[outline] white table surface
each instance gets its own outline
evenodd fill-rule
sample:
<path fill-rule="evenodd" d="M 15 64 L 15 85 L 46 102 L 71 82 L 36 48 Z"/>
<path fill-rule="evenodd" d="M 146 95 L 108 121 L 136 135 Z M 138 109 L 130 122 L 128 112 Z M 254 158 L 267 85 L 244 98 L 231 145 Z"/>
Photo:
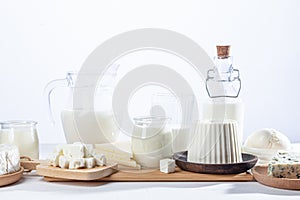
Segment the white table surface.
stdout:
<path fill-rule="evenodd" d="M 236 199 L 240 200 L 251 199 L 273 199 L 300 199 L 300 191 L 297 191 L 278 189 L 265 186 L 257 182 L 173 182 L 113 182 L 109 183 L 95 182 L 70 182 L 66 183 L 50 182 L 43 181 L 42 178 L 34 174 L 27 174 L 18 183 L 8 186 L 0 187 L 0 200 L 8 198 L 6 199 L 51 199 L 67 197 L 73 200 L 78 199 L 82 199 L 86 197 L 98 199 L 128 199 L 132 200 L 151 199 L 187 199 L 201 199 L 206 196 L 210 199 L 228 199 L 232 200 Z M 40 150 L 40 157 L 45 158 L 53 150 L 53 145 L 42 144 Z"/>

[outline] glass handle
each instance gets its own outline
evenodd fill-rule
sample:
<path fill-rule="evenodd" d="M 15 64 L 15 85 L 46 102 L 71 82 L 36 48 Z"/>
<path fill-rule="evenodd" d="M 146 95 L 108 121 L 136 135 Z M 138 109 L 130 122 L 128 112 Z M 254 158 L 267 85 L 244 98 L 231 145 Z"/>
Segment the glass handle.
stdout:
<path fill-rule="evenodd" d="M 48 115 L 53 126 L 55 123 L 53 112 L 52 100 L 52 94 L 53 90 L 59 87 L 68 87 L 68 83 L 67 79 L 55 79 L 57 80 L 50 81 L 46 86 L 44 90 L 44 96 L 46 97 L 47 107 Z"/>

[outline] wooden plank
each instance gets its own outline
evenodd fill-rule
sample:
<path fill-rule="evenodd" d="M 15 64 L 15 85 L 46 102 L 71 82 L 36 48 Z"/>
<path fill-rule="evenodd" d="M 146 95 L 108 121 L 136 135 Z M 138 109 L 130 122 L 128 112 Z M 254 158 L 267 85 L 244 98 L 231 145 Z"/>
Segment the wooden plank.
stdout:
<path fill-rule="evenodd" d="M 246 181 L 252 181 L 254 180 L 252 175 L 248 173 L 234 174 L 221 175 L 217 174 L 203 174 L 184 171 L 176 167 L 176 172 L 168 174 L 163 173 L 158 170 L 119 170 L 118 172 L 106 177 L 102 178 L 98 180 L 94 180 L 92 181 L 113 182 L 224 182 L 233 181 L 237 182 Z M 52 177 L 44 177 L 44 180 L 53 182 L 58 181 L 62 182 L 65 181 L 75 181 L 73 180 L 59 179 Z"/>

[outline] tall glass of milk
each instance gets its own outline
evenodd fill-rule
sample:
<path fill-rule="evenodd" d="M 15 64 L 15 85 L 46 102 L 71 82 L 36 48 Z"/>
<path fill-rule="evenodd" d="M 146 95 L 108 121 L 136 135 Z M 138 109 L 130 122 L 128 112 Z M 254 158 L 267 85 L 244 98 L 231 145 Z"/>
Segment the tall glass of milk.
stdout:
<path fill-rule="evenodd" d="M 31 158 L 32 159 L 39 159 L 39 141 L 38 137 L 37 128 L 36 129 L 37 122 L 33 121 L 5 121 L 0 123 L 1 128 L 0 133 L 0 143 L 3 144 L 14 144 L 19 147 L 20 156 L 26 156 Z"/>
<path fill-rule="evenodd" d="M 148 168 L 155 169 L 159 168 L 159 163 L 161 159 L 166 158 L 170 158 L 172 155 L 172 133 L 170 127 L 168 126 L 169 118 L 163 117 L 155 117 L 151 116 L 149 117 L 140 117 L 134 118 L 135 124 L 134 129 L 132 134 L 132 138 L 131 142 L 133 155 L 134 159 L 144 168 Z"/>

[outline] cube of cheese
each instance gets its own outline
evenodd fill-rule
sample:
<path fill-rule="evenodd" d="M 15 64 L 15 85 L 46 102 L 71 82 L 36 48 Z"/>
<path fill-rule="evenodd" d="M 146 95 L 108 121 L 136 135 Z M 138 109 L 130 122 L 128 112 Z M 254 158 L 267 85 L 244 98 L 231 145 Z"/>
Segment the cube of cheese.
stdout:
<path fill-rule="evenodd" d="M 68 156 L 72 158 L 84 158 L 85 153 L 85 149 L 83 144 L 79 143 L 75 144 L 67 145 L 63 146 L 62 151 L 63 151 L 63 155 Z"/>
<path fill-rule="evenodd" d="M 77 169 L 84 168 L 85 166 L 85 159 L 83 158 L 70 158 L 69 163 L 69 169 Z"/>
<path fill-rule="evenodd" d="M 300 159 L 296 155 L 290 154 L 286 152 L 278 152 L 277 154 L 268 165 L 268 175 L 271 175 L 278 178 L 284 178 L 299 179 L 300 177 Z"/>
<path fill-rule="evenodd" d="M 97 153 L 93 154 L 94 159 L 95 157 L 96 165 L 98 166 L 102 166 L 106 165 L 106 158 L 104 154 L 95 154 Z"/>
<path fill-rule="evenodd" d="M 69 168 L 70 157 L 64 156 L 60 156 L 59 159 L 59 165 L 58 165 L 60 168 L 67 169 Z"/>
<path fill-rule="evenodd" d="M 169 159 L 164 159 L 160 160 L 160 171 L 164 173 L 170 173 L 175 172 L 175 160 Z"/>
<path fill-rule="evenodd" d="M 91 168 L 95 167 L 96 163 L 95 158 L 91 157 L 87 158 L 85 158 L 85 164 L 86 168 L 90 169 Z"/>

